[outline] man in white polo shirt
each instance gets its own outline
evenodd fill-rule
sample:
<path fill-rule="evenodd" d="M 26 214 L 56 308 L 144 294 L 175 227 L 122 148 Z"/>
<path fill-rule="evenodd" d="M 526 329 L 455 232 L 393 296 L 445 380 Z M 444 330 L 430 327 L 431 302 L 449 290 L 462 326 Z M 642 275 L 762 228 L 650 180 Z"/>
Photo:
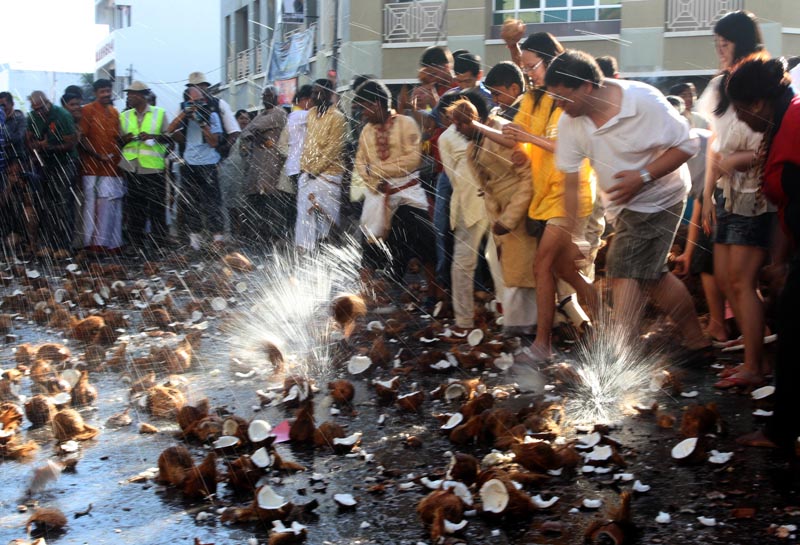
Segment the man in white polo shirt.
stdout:
<path fill-rule="evenodd" d="M 614 222 L 615 233 L 607 258 L 607 274 L 612 280 L 615 314 L 627 320 L 633 334 L 637 333 L 644 297 L 648 296 L 673 319 L 680 329 L 687 353 L 684 357 L 691 363 L 700 363 L 710 358 L 710 344 L 704 336 L 685 285 L 668 271 L 667 259 L 684 207 L 691 180 L 686 163 L 698 150 L 699 142 L 690 136 L 688 124 L 654 87 L 631 81 L 604 79 L 594 59 L 584 52 L 568 50 L 552 61 L 546 75 L 547 88 L 567 115 L 561 117 L 556 155 L 557 167 L 566 174 L 566 209 L 570 218 L 576 218 L 578 194 L 578 174 L 582 159 L 588 158 L 597 174 L 598 186 L 606 207 L 607 218 Z"/>

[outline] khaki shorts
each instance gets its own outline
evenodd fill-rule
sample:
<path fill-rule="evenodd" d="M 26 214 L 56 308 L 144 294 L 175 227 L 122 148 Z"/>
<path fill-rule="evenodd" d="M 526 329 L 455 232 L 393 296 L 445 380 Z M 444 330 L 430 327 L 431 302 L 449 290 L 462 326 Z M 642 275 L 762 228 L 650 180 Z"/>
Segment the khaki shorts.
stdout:
<path fill-rule="evenodd" d="M 586 231 L 590 217 L 590 216 L 576 218 L 575 228 L 572 235 L 572 240 L 576 245 L 584 256 L 586 258 L 591 251 L 590 246 L 586 239 Z M 568 217 L 555 217 L 547 220 L 546 225 L 564 228 L 568 228 L 570 224 Z"/>
<path fill-rule="evenodd" d="M 611 278 L 625 278 L 641 280 L 658 280 L 668 271 L 667 258 L 675 237 L 685 206 L 685 200 L 659 212 L 649 213 L 637 212 L 626 209 L 622 210 L 614 222 L 615 232 L 607 256 L 607 276 Z"/>

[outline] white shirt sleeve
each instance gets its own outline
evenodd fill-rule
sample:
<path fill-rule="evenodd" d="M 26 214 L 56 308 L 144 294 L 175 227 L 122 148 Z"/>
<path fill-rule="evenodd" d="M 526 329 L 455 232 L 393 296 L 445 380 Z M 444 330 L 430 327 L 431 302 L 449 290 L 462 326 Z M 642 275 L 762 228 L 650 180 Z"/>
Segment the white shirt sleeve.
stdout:
<path fill-rule="evenodd" d="M 570 173 L 579 172 L 581 167 L 582 162 L 587 156 L 587 151 L 582 148 L 579 133 L 580 127 L 576 127 L 578 121 L 565 114 L 562 114 L 559 120 L 558 127 L 558 139 L 555 146 L 555 153 L 556 165 L 558 169 L 565 173 Z"/>
<path fill-rule="evenodd" d="M 229 104 L 220 98 L 219 105 L 220 115 L 225 132 L 227 134 L 239 133 L 241 130 Z"/>

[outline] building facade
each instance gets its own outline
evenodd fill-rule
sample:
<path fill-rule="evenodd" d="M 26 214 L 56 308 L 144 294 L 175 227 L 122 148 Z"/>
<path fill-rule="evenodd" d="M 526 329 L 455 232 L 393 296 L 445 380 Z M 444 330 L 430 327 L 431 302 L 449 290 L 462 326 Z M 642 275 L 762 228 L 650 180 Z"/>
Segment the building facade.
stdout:
<path fill-rule="evenodd" d="M 594 55 L 612 55 L 618 59 L 622 76 L 657 81 L 667 78 L 707 78 L 718 70 L 711 28 L 722 15 L 732 10 L 747 9 L 758 15 L 766 47 L 774 55 L 800 55 L 800 11 L 797 0 L 422 0 L 383 2 L 376 0 L 306 0 L 303 15 L 294 14 L 284 23 L 291 0 L 222 0 L 222 52 L 227 61 L 220 89 L 235 107 L 257 108 L 261 89 L 265 83 L 272 38 L 313 26 L 316 30 L 316 42 L 309 75 L 300 77 L 300 84 L 326 75 L 334 68 L 340 87 L 347 85 L 355 74 L 372 74 L 391 84 L 415 84 L 419 57 L 426 46 L 447 45 L 451 50 L 466 49 L 481 55 L 487 68 L 509 56 L 499 35 L 503 21 L 509 17 L 526 21 L 528 34 L 543 31 L 553 33 L 566 47 L 584 50 Z"/>
<path fill-rule="evenodd" d="M 15 108 L 27 112 L 29 108 L 28 96 L 34 91 L 42 91 L 54 104 L 58 104 L 64 89 L 68 86 L 73 85 L 81 86 L 85 84 L 84 75 L 79 73 L 26 70 L 15 69 L 6 64 L 0 66 L 0 90 L 10 92 L 14 98 Z"/>
<path fill-rule="evenodd" d="M 95 23 L 109 26 L 109 35 L 97 45 L 95 78 L 112 78 L 116 97 L 115 106 L 120 110 L 124 108 L 125 97 L 122 91 L 133 80 L 142 81 L 149 85 L 157 97 L 157 103 L 172 114 L 180 104 L 189 73 L 196 71 L 204 72 L 212 84 L 220 81 L 222 62 L 219 54 L 220 32 L 219 28 L 220 0 L 95 0 Z"/>

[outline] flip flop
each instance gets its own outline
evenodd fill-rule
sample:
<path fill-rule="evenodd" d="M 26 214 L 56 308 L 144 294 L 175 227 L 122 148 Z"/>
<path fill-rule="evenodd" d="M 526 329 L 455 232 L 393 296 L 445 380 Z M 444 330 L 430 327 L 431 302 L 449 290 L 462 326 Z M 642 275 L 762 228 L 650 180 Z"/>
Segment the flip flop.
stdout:
<path fill-rule="evenodd" d="M 755 380 L 756 381 L 733 375 L 723 379 L 715 383 L 713 386 L 718 389 L 723 389 L 723 390 L 735 388 L 740 388 L 745 391 L 749 391 L 758 387 L 765 385 L 766 383 L 765 379 Z"/>
<path fill-rule="evenodd" d="M 743 364 L 739 364 L 731 367 L 728 367 L 717 374 L 718 378 L 724 379 L 728 378 L 742 371 Z"/>
<path fill-rule="evenodd" d="M 720 351 L 725 352 L 744 351 L 744 342 L 742 337 L 740 337 L 734 341 L 731 341 Z M 771 334 L 763 337 L 763 343 L 764 345 L 772 343 L 777 340 L 777 334 Z"/>

